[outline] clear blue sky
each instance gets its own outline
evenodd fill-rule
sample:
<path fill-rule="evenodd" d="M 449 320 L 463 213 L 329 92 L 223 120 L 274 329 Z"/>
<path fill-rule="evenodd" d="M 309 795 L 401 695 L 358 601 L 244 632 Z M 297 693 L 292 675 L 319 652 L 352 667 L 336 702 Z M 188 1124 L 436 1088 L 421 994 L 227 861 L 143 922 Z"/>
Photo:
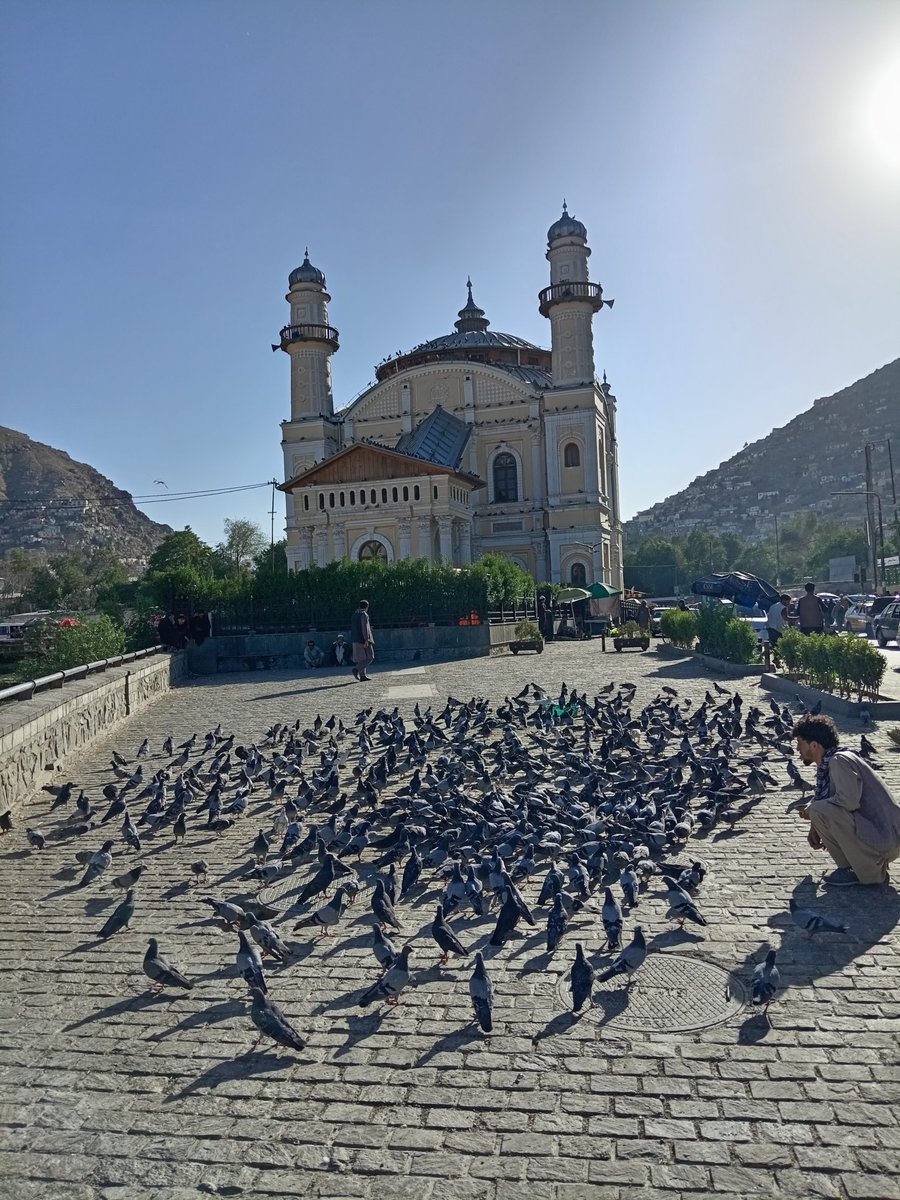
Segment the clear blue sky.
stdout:
<path fill-rule="evenodd" d="M 741 4 L 719 0 L 364 2 L 138 0 L 7 0 L 0 11 L 0 164 L 4 179 L 0 238 L 2 422 L 86 461 L 135 494 L 206 488 L 281 478 L 280 421 L 289 415 L 288 359 L 268 349 L 287 317 L 286 278 L 305 250 L 326 274 L 342 347 L 333 360 L 336 408 L 365 388 L 383 356 L 451 330 L 469 273 L 493 327 L 549 346 L 549 325 L 537 312 L 536 294 L 548 281 L 544 236 L 563 199 L 589 229 L 592 276 L 617 303 L 596 320 L 598 371 L 605 368 L 618 399 L 623 515 L 655 503 L 811 404 L 900 355 L 900 6 L 893 0 L 758 0 Z M 267 491 L 145 507 L 152 516 L 217 542 L 225 516 L 249 517 L 268 529 Z"/>

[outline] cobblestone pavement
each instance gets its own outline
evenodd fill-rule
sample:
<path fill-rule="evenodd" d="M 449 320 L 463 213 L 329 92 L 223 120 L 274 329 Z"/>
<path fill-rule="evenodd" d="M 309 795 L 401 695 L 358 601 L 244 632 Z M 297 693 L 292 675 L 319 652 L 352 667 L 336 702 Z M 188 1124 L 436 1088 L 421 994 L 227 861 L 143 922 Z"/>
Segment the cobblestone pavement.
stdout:
<path fill-rule="evenodd" d="M 219 929 L 185 884 L 187 863 L 201 855 L 211 862 L 210 895 L 234 895 L 257 825 L 252 816 L 217 840 L 195 825 L 176 852 L 167 837 L 148 838 L 133 927 L 102 944 L 94 937 L 117 899 L 109 884 L 73 891 L 73 847 L 50 840 L 43 854 L 27 854 L 21 826 L 0 842 L 3 905 L 0 1010 L 0 1196 L 21 1200 L 184 1200 L 201 1195 L 517 1200 L 785 1196 L 872 1200 L 900 1196 L 900 1087 L 897 890 L 816 892 L 825 861 L 806 846 L 803 823 L 784 810 L 796 792 L 772 791 L 736 831 L 718 830 L 695 844 L 710 871 L 701 898 L 710 925 L 701 935 L 672 933 L 663 898 L 651 887 L 638 909 L 651 946 L 646 980 L 630 997 L 614 983 L 598 985 L 594 1010 L 573 1019 L 560 992 L 579 937 L 598 962 L 602 930 L 595 904 L 579 916 L 548 966 L 542 925 L 488 961 L 496 988 L 495 1033 L 485 1038 L 470 1022 L 468 961 L 438 969 L 427 931 L 436 892 L 401 908 L 404 936 L 415 938 L 420 984 L 396 1010 L 357 1008 L 358 989 L 375 979 L 365 892 L 333 940 L 302 945 L 297 960 L 269 973 L 272 996 L 310 1040 L 304 1053 L 254 1050 L 244 984 L 234 971 L 235 936 Z M 203 734 L 218 721 L 244 739 L 259 738 L 272 722 L 334 713 L 351 723 L 362 702 L 390 708 L 477 694 L 499 700 L 536 678 L 553 693 L 563 680 L 592 694 L 608 680 L 635 681 L 639 706 L 667 685 L 698 701 L 710 684 L 693 662 L 632 653 L 604 654 L 593 644 L 548 646 L 545 654 L 381 670 L 367 688 L 335 675 L 248 674 L 190 681 L 66 764 L 65 774 L 98 796 L 113 747 L 132 756 L 145 733 L 158 751 L 165 735 Z M 771 1025 L 742 1005 L 744 986 L 769 945 L 777 947 L 785 992 L 771 1009 Z M 197 983 L 192 992 L 147 996 L 141 965 L 148 935 Z M 791 894 L 848 924 L 850 932 L 809 941 L 784 919 Z M 900 762 L 881 727 L 872 734 L 890 784 L 900 792 Z M 28 823 L 52 832 L 48 795 L 30 801 Z M 456 925 L 469 945 L 490 928 L 466 918 Z M 691 1030 L 672 1019 L 672 990 L 688 1023 L 718 1022 Z M 747 701 L 765 701 L 754 682 L 735 684 Z"/>

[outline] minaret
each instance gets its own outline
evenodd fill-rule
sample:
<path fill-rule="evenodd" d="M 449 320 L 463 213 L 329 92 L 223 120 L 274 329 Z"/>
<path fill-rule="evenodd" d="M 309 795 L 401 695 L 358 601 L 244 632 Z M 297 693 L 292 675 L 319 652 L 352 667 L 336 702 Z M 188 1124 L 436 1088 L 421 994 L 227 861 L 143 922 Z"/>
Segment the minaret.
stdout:
<path fill-rule="evenodd" d="M 458 312 L 458 319 L 454 324 L 458 333 L 475 332 L 485 332 L 490 325 L 490 321 L 486 319 L 485 312 L 474 301 L 472 292 L 473 286 L 470 276 L 467 280 L 468 297 L 466 305 Z"/>
<path fill-rule="evenodd" d="M 334 414 L 330 357 L 338 348 L 338 331 L 329 325 L 327 305 L 331 298 L 327 292 L 325 275 L 310 263 L 307 249 L 302 265 L 290 273 L 287 300 L 291 306 L 290 323 L 281 330 L 279 347 L 291 357 L 291 421 L 301 421 L 308 418 L 331 418 Z"/>
<path fill-rule="evenodd" d="M 569 215 L 564 200 L 562 216 L 548 229 L 546 258 L 550 262 L 551 284 L 539 293 L 539 312 L 551 320 L 553 387 L 571 387 L 592 383 L 595 374 L 592 328 L 592 316 L 606 304 L 611 308 L 614 301 L 603 301 L 601 285 L 589 281 L 587 261 L 591 253 L 584 224 Z"/>

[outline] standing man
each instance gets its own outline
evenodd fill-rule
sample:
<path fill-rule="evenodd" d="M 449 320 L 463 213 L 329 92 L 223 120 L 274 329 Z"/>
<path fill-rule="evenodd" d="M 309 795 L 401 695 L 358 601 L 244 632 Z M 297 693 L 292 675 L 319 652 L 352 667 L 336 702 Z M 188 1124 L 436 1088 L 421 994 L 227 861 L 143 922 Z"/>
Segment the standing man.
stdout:
<path fill-rule="evenodd" d="M 824 632 L 824 613 L 821 602 L 815 594 L 815 588 L 813 582 L 808 582 L 805 586 L 805 593 L 797 602 L 797 613 L 800 632 L 805 635 L 820 634 Z"/>
<path fill-rule="evenodd" d="M 374 660 L 374 641 L 369 614 L 369 604 L 367 600 L 361 599 L 351 618 L 351 640 L 353 649 L 354 675 L 358 681 L 370 681 L 366 668 Z"/>
<path fill-rule="evenodd" d="M 774 651 L 778 641 L 784 631 L 784 624 L 790 602 L 790 597 L 784 593 L 768 608 L 766 616 L 768 639 L 771 646 Z"/>
<path fill-rule="evenodd" d="M 650 607 L 645 599 L 641 599 L 640 603 L 638 607 L 636 620 L 642 632 L 648 635 L 651 629 L 652 613 Z"/>
<path fill-rule="evenodd" d="M 798 721 L 793 730 L 798 753 L 805 765 L 817 767 L 815 797 L 808 806 L 799 809 L 799 816 L 811 822 L 807 840 L 814 849 L 826 849 L 837 865 L 837 869 L 823 879 L 830 886 L 872 885 L 888 882 L 888 864 L 900 856 L 900 808 L 880 778 L 863 758 L 854 752 L 838 749 L 838 734 L 833 720 L 826 716 L 805 716 Z"/>

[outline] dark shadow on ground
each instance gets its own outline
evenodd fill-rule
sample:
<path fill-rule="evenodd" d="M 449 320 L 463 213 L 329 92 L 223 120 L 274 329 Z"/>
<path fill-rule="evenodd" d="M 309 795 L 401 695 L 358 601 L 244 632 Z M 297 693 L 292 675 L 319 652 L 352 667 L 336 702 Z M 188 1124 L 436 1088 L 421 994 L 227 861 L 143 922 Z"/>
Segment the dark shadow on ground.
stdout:
<path fill-rule="evenodd" d="M 441 1054 L 465 1049 L 473 1042 L 478 1042 L 487 1037 L 473 1021 L 470 1025 L 460 1030 L 454 1030 L 437 1040 L 416 1062 L 416 1067 L 422 1067 Z"/>
<path fill-rule="evenodd" d="M 231 999 L 214 1005 L 200 1012 L 192 1013 L 176 1024 L 158 1033 L 148 1036 L 145 1040 L 153 1042 L 158 1042 L 184 1031 L 209 1025 L 235 1017 L 245 1016 L 247 1012 L 247 1005 L 236 999 Z"/>
<path fill-rule="evenodd" d="M 134 995 L 130 995 L 71 1024 L 63 1027 L 62 1032 L 70 1032 L 101 1020 L 126 1013 L 139 1011 L 172 1001 L 181 998 L 176 993 L 170 992 L 152 993 L 147 991 Z"/>
<path fill-rule="evenodd" d="M 285 1057 L 269 1051 L 257 1051 L 252 1049 L 235 1059 L 216 1064 L 199 1075 L 195 1080 L 180 1091 L 166 1098 L 166 1103 L 182 1099 L 204 1089 L 214 1089 L 223 1083 L 262 1074 L 267 1074 L 288 1069 L 303 1060 L 292 1057 Z"/>
<path fill-rule="evenodd" d="M 377 1033 L 387 1013 L 387 1008 L 383 1006 L 377 1010 L 363 1016 L 359 1015 L 350 1015 L 346 1018 L 347 1022 L 347 1037 L 344 1043 L 333 1051 L 333 1058 L 338 1059 L 372 1034 Z"/>

